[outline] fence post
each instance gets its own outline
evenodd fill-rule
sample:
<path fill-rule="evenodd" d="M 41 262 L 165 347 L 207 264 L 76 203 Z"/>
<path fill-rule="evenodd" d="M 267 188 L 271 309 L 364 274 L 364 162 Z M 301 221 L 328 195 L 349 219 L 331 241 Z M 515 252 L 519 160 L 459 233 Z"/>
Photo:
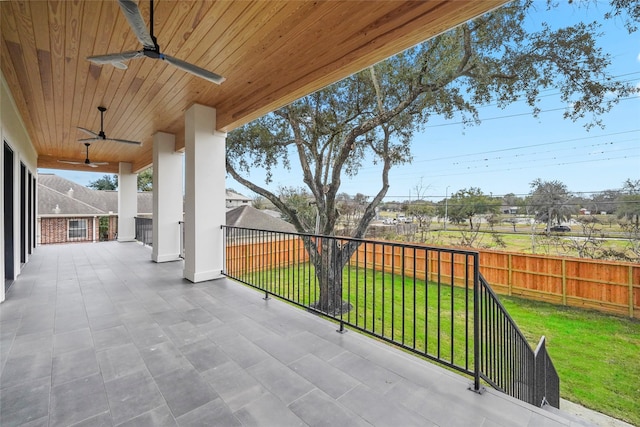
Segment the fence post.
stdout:
<path fill-rule="evenodd" d="M 629 296 L 628 300 L 629 302 L 629 316 L 630 318 L 634 318 L 634 296 L 633 275 L 633 266 L 629 265 L 628 269 L 629 273 L 628 274 Z"/>
<path fill-rule="evenodd" d="M 480 326 L 481 324 L 480 315 L 481 293 L 480 280 L 479 281 L 478 253 L 473 256 L 474 262 L 474 378 L 473 391 L 477 393 L 481 392 L 480 379 Z"/>
<path fill-rule="evenodd" d="M 567 306 L 567 287 L 566 289 L 567 282 L 566 284 L 567 278 L 566 265 L 566 261 L 563 257 L 562 262 L 562 296 L 563 306 Z"/>
<path fill-rule="evenodd" d="M 513 270 L 512 259 L 512 255 L 510 252 L 508 255 L 508 295 L 511 296 L 512 294 L 512 280 Z"/>

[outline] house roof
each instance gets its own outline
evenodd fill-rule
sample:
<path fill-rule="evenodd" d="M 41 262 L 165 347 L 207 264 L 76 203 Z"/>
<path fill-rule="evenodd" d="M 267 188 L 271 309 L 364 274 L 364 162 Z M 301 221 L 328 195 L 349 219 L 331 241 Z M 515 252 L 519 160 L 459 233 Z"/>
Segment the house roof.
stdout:
<path fill-rule="evenodd" d="M 244 205 L 231 210 L 226 213 L 226 225 L 230 226 L 252 228 L 272 231 L 287 232 L 296 232 L 295 227 L 291 224 L 280 219 L 274 217 L 248 205 Z"/>
<path fill-rule="evenodd" d="M 248 197 L 230 190 L 226 190 L 226 200 L 229 201 L 243 201 L 248 202 L 252 200 L 252 199 Z"/>
<path fill-rule="evenodd" d="M 38 174 L 38 216 L 76 216 L 99 215 L 118 214 L 118 195 L 117 191 L 94 190 L 54 174 Z M 138 192 L 138 214 L 152 214 L 152 192 Z"/>

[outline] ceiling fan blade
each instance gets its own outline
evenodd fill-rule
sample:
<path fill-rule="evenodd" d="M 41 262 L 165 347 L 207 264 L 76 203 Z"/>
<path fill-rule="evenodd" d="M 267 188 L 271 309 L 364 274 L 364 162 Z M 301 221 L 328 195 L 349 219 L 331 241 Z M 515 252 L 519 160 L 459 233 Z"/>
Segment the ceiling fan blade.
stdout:
<path fill-rule="evenodd" d="M 94 137 L 96 138 L 89 138 L 79 139 L 78 142 L 86 143 L 87 142 L 93 142 L 100 141 L 103 139 L 99 137 Z"/>
<path fill-rule="evenodd" d="M 123 139 L 111 138 L 105 138 L 105 141 L 111 141 L 115 142 L 124 143 L 141 146 L 143 142 L 127 140 Z"/>
<path fill-rule="evenodd" d="M 96 138 L 98 137 L 98 134 L 92 131 L 85 128 L 79 127 L 77 127 L 77 129 L 82 131 Z"/>
<path fill-rule="evenodd" d="M 136 2 L 132 0 L 119 0 L 120 7 L 134 33 L 142 45 L 148 48 L 155 48 L 155 44 L 146 26 Z"/>
<path fill-rule="evenodd" d="M 87 57 L 87 60 L 99 65 L 110 64 L 117 68 L 123 69 L 127 69 L 125 62 L 131 59 L 139 58 L 144 56 L 144 51 L 128 51 L 126 52 L 116 53 L 101 55 Z"/>
<path fill-rule="evenodd" d="M 83 163 L 87 166 L 92 168 L 96 168 L 100 166 L 107 165 L 110 163 L 106 162 L 90 162 L 88 163 Z"/>
<path fill-rule="evenodd" d="M 216 84 L 222 84 L 226 79 L 219 75 L 194 65 L 168 55 L 163 54 L 159 57 L 180 69 L 209 81 Z"/>
<path fill-rule="evenodd" d="M 83 165 L 86 163 L 82 162 L 66 160 L 58 160 L 58 162 L 63 163 L 75 165 Z"/>

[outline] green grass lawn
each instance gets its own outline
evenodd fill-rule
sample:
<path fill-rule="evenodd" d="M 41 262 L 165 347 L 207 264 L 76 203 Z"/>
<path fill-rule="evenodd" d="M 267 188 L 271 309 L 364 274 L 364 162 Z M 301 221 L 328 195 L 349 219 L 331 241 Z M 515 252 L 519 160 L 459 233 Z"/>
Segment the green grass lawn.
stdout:
<path fill-rule="evenodd" d="M 595 312 L 508 297 L 500 297 L 505 306 L 534 349 L 541 336 L 546 336 L 548 351 L 560 376 L 561 398 L 640 426 L 640 322 Z M 473 311 L 473 298 L 461 288 L 452 288 L 445 283 L 440 285 L 389 274 L 362 269 L 346 268 L 343 277 L 343 299 L 351 301 L 354 307 L 343 317 L 351 323 L 460 367 L 473 366 L 472 354 L 466 357 L 465 342 L 469 334 L 472 343 L 473 331 L 464 320 L 466 310 Z M 319 294 L 312 266 L 306 264 L 293 267 L 259 272 L 240 277 L 248 282 L 261 284 L 272 293 L 284 296 L 306 306 L 314 302 Z"/>
<path fill-rule="evenodd" d="M 548 351 L 559 374 L 561 387 L 561 397 L 589 408 L 640 426 L 640 322 L 592 311 L 557 306 L 550 304 L 509 297 L 500 297 L 503 303 L 531 344 L 536 343 L 541 335 L 546 335 Z"/>

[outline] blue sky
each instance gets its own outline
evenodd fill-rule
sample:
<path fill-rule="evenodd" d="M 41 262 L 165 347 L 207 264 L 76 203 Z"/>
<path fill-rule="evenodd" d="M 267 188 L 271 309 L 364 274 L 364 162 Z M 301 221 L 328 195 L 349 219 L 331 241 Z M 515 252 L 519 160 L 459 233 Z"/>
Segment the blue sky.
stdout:
<path fill-rule="evenodd" d="M 604 129 L 595 127 L 588 131 L 584 127 L 584 122 L 573 122 L 562 118 L 563 105 L 553 89 L 544 93 L 540 116 L 535 119 L 523 103 L 515 103 L 503 110 L 492 107 L 479 108 L 481 125 L 463 126 L 458 119 L 446 120 L 433 118 L 423 133 L 415 135 L 412 145 L 413 160 L 411 164 L 394 167 L 390 173 L 390 189 L 386 200 L 400 200 L 416 197 L 416 186 L 422 183 L 424 195 L 436 201 L 463 188 L 478 187 L 486 194 L 501 195 L 508 193 L 527 194 L 530 190 L 530 183 L 536 179 L 561 181 L 573 192 L 591 192 L 620 188 L 626 179 L 640 179 L 640 96 L 620 101 L 603 119 Z M 530 25 L 539 25 L 543 19 L 552 25 L 561 25 L 566 22 L 600 19 L 603 24 L 604 36 L 599 39 L 599 45 L 612 56 L 611 73 L 621 79 L 640 85 L 640 31 L 629 35 L 621 20 L 602 21 L 601 16 L 609 7 L 607 2 L 598 3 L 587 10 L 565 5 L 561 10 L 547 11 L 541 1 L 538 12 L 530 15 Z M 380 186 L 380 168 L 366 163 L 354 179 L 343 178 L 341 192 L 375 195 Z M 295 167 L 290 171 L 276 170 L 270 189 L 274 190 L 279 186 L 301 186 L 300 172 Z M 54 171 L 60 175 L 85 185 L 103 175 L 88 172 Z M 251 192 L 229 178 L 227 186 L 251 197 Z M 256 173 L 250 177 L 264 186 L 260 173 Z"/>

